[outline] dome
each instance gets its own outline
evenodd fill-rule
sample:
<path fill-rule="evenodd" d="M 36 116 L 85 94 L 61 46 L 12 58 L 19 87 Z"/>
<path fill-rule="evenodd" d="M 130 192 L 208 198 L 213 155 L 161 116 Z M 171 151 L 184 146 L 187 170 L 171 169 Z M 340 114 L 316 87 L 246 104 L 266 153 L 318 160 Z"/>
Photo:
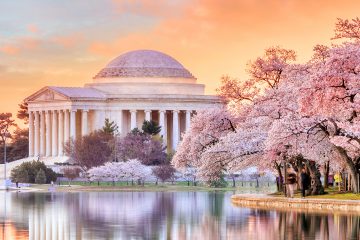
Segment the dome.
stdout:
<path fill-rule="evenodd" d="M 117 57 L 107 64 L 93 79 L 104 78 L 130 78 L 134 77 L 137 78 L 142 77 L 149 78 L 189 78 L 194 79 L 194 76 L 181 64 L 176 60 L 170 56 L 161 52 L 152 50 L 138 50 L 125 53 Z"/>

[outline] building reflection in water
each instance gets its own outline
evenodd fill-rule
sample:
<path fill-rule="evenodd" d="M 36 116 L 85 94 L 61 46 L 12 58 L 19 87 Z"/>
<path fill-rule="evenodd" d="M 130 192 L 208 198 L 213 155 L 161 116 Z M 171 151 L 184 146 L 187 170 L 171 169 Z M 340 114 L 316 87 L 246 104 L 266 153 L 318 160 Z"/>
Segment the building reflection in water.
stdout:
<path fill-rule="evenodd" d="M 100 192 L 96 193 L 0 193 L 0 239 L 50 239 L 54 240 L 81 239 L 207 239 L 330 239 L 359 239 L 359 215 L 312 213 L 289 211 L 272 211 L 256 209 L 239 208 L 231 205 L 230 200 L 231 193 L 213 192 Z"/>

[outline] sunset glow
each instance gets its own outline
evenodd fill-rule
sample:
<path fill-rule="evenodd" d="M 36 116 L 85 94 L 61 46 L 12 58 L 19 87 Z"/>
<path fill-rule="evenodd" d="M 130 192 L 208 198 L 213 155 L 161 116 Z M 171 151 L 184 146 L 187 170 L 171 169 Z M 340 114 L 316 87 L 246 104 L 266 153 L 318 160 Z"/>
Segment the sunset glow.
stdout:
<path fill-rule="evenodd" d="M 168 1 L 122 1 L 106 1 L 28 1 L 24 2 L 8 1 L 1 1 L 2 16 L 0 23 L 0 79 L 1 83 L 0 94 L 0 111 L 16 113 L 18 103 L 43 86 L 82 86 L 85 82 L 89 82 L 94 75 L 113 58 L 124 52 L 137 49 L 153 49 L 167 53 L 178 60 L 198 78 L 198 82 L 206 84 L 206 93 L 214 93 L 220 82 L 220 77 L 225 74 L 243 79 L 247 77 L 245 69 L 248 61 L 262 55 L 264 49 L 270 46 L 278 45 L 296 51 L 300 62 L 311 56 L 313 46 L 318 43 L 330 44 L 336 18 L 355 18 L 360 8 L 360 1 L 302 1 L 288 0 L 268 1 L 237 0 L 221 1 L 214 0 L 182 1 L 178 0 Z"/>

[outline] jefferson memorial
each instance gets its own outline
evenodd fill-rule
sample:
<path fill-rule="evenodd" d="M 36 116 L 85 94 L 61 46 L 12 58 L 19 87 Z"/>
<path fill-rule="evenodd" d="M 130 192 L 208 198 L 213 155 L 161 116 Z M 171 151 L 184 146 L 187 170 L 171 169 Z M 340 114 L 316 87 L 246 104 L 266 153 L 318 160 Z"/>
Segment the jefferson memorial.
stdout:
<path fill-rule="evenodd" d="M 124 136 L 132 129 L 141 127 L 144 120 L 153 120 L 161 126 L 161 137 L 169 150 L 175 150 L 181 138 L 181 134 L 190 127 L 191 117 L 199 110 L 223 104 L 218 97 L 204 94 L 205 85 L 197 83 L 196 78 L 181 64 L 172 57 L 160 52 L 151 50 L 137 50 L 122 54 L 111 61 L 93 77 L 92 82 L 86 84 L 82 87 L 58 87 L 52 86 L 44 87 L 24 100 L 28 103 L 29 119 L 29 157 L 55 157 L 64 156 L 64 143 L 70 139 L 78 138 L 103 127 L 106 118 L 118 124 L 120 136 Z"/>

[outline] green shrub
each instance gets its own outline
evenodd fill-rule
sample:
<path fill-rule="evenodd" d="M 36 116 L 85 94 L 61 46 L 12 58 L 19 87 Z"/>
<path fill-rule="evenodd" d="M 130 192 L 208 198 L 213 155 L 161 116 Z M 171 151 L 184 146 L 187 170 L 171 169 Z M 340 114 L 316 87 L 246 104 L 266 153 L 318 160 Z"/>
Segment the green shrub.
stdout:
<path fill-rule="evenodd" d="M 29 178 L 28 171 L 26 169 L 22 168 L 21 169 L 20 168 L 18 172 L 17 170 L 17 174 L 16 179 L 12 180 L 14 181 L 25 183 L 29 182 Z"/>
<path fill-rule="evenodd" d="M 57 176 L 55 172 L 51 169 L 47 167 L 46 166 L 43 162 L 34 160 L 34 161 L 29 162 L 25 162 L 15 168 L 11 171 L 11 177 L 10 177 L 13 182 L 34 183 L 39 172 L 41 169 L 44 173 L 45 177 L 45 181 L 46 183 L 50 183 L 52 181 L 56 181 Z"/>
<path fill-rule="evenodd" d="M 37 174 L 35 179 L 35 183 L 38 184 L 42 184 L 46 183 L 46 178 L 44 170 L 40 169 Z"/>

